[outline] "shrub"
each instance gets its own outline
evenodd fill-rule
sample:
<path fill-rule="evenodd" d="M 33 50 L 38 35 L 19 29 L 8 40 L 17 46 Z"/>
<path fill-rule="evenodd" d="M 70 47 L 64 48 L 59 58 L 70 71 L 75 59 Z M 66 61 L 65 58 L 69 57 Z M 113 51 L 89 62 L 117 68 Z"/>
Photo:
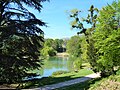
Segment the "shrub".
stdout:
<path fill-rule="evenodd" d="M 62 71 L 57 71 L 52 73 L 52 76 L 55 76 L 68 73 L 68 71 L 64 71 L 60 70 Z"/>

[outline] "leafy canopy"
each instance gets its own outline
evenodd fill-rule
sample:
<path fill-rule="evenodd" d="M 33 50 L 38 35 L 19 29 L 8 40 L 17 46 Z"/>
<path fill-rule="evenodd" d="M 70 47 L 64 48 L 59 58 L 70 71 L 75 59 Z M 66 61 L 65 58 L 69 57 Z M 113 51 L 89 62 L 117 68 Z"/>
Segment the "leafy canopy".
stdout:
<path fill-rule="evenodd" d="M 101 10 L 100 9 L 100 14 L 99 14 L 97 27 L 95 32 L 93 36 L 93 37 L 95 41 L 95 46 L 97 50 L 97 59 L 98 57 L 97 61 L 98 65 L 97 68 L 99 72 L 100 70 L 104 72 L 105 73 L 109 74 L 114 73 L 115 69 L 114 69 L 115 67 L 117 71 L 117 68 L 116 67 L 120 66 L 119 62 L 120 54 L 120 34 L 119 21 L 119 17 L 116 15 L 120 12 L 118 12 L 120 9 L 120 2 L 113 2 L 113 4 L 111 5 L 109 5 L 105 7 Z"/>
<path fill-rule="evenodd" d="M 40 63 L 39 56 L 40 55 L 39 48 L 43 47 L 42 46 L 43 38 L 43 34 L 44 34 L 40 27 L 45 25 L 46 24 L 39 19 L 37 19 L 35 15 L 26 8 L 26 6 L 29 7 L 33 8 L 39 12 L 40 12 L 42 7 L 41 2 L 48 1 L 46 0 L 0 0 L 0 77 L 1 75 L 0 80 L 1 82 L 10 83 L 20 81 L 26 77 L 37 75 L 34 73 L 28 73 L 29 70 L 37 69 L 40 67 Z"/>
<path fill-rule="evenodd" d="M 80 57 L 81 55 L 81 42 L 82 40 L 80 36 L 74 36 L 69 39 L 71 40 L 68 40 L 67 45 L 67 52 L 72 56 L 76 57 Z"/>

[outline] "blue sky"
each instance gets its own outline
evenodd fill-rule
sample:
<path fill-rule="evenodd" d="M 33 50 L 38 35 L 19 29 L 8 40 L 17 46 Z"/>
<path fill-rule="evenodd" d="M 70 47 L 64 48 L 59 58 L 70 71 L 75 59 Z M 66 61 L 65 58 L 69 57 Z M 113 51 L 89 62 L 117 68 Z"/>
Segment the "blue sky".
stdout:
<path fill-rule="evenodd" d="M 87 11 L 91 5 L 93 5 L 98 8 L 102 8 L 102 7 L 107 5 L 107 3 L 111 4 L 113 0 L 50 0 L 50 2 L 46 2 L 42 3 L 43 7 L 43 8 L 41 12 L 42 13 L 34 12 L 37 17 L 38 18 L 47 23 L 48 27 L 46 28 L 47 27 L 42 27 L 43 30 L 45 34 L 45 38 L 63 38 L 70 37 L 76 35 L 77 31 L 78 30 L 71 30 L 70 22 L 71 20 L 67 17 L 69 16 L 66 12 L 66 11 L 70 11 L 72 9 L 76 8 L 82 11 L 84 13 L 81 13 L 84 17 L 87 13 Z"/>

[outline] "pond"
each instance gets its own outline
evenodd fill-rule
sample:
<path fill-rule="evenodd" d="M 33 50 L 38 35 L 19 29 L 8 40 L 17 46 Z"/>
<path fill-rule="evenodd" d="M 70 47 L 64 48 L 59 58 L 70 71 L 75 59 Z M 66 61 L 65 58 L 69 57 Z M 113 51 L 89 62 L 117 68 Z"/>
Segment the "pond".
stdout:
<path fill-rule="evenodd" d="M 72 66 L 71 68 L 73 60 L 70 60 L 69 57 L 50 57 L 50 58 L 43 60 L 43 64 L 44 64 L 42 67 L 42 69 L 34 71 L 36 72 L 41 75 L 34 78 L 39 78 L 51 76 L 53 72 L 60 71 L 60 70 L 67 71 L 71 71 L 72 70 Z"/>

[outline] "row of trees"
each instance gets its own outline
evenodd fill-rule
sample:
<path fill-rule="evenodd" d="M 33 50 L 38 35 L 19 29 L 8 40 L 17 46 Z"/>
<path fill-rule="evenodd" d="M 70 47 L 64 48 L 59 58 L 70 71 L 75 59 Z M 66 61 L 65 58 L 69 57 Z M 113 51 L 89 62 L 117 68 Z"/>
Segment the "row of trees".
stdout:
<path fill-rule="evenodd" d="M 41 49 L 41 54 L 44 56 L 54 56 L 58 53 L 61 52 L 65 52 L 66 50 L 66 45 L 67 41 L 62 39 L 54 39 L 56 40 L 50 39 L 46 39 L 43 46 L 44 46 L 42 50 Z"/>
<path fill-rule="evenodd" d="M 82 52 L 81 55 L 83 60 L 88 60 L 88 61 L 91 65 L 93 70 L 96 72 L 101 72 L 101 76 L 107 76 L 113 74 L 115 74 L 116 70 L 118 70 L 120 65 L 119 61 L 120 59 L 120 2 L 119 0 L 117 1 L 119 2 L 115 1 L 110 5 L 106 5 L 108 6 L 101 8 L 103 9 L 99 10 L 92 5 L 88 11 L 89 13 L 87 17 L 85 18 L 80 18 L 79 15 L 80 11 L 76 9 L 74 10 L 70 13 L 70 17 L 74 19 L 73 20 L 71 24 L 72 28 L 75 28 L 80 29 L 80 33 L 79 31 L 78 34 L 82 34 L 84 38 L 82 41 L 81 48 L 80 52 L 81 51 Z M 86 28 L 84 25 L 85 23 L 89 24 L 91 26 L 90 28 Z M 80 43 L 75 43 L 78 44 Z"/>

